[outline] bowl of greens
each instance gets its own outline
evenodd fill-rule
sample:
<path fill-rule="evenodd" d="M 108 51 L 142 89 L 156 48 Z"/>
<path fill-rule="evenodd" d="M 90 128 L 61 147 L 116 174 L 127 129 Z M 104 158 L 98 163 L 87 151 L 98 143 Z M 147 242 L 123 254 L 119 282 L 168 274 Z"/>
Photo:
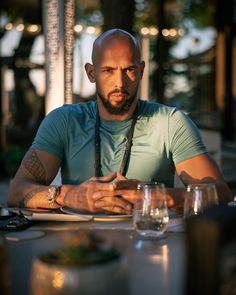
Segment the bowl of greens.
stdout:
<path fill-rule="evenodd" d="M 124 258 L 120 251 L 115 247 L 109 244 L 101 237 L 91 232 L 83 232 L 72 236 L 66 241 L 62 247 L 48 252 L 43 253 L 34 259 L 32 264 L 31 279 L 31 289 L 33 295 L 45 295 L 64 294 L 68 295 L 73 294 L 97 295 L 116 294 L 128 294 L 128 286 L 126 268 L 126 263 Z"/>

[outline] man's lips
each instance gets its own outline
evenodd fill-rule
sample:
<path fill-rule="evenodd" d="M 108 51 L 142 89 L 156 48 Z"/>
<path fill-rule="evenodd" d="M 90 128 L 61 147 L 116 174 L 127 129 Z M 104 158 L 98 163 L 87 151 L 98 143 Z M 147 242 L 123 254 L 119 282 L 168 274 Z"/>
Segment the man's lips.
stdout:
<path fill-rule="evenodd" d="M 110 96 L 112 96 L 112 98 L 118 101 L 123 100 L 126 98 L 126 94 L 122 93 L 114 93 Z"/>

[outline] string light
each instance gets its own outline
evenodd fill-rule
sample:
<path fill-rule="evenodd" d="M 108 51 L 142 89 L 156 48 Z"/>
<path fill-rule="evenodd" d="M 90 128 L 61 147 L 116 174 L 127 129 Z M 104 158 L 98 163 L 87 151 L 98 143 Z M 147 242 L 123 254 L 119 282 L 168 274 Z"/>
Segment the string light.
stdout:
<path fill-rule="evenodd" d="M 31 24 L 27 26 L 27 31 L 31 33 L 36 33 L 41 30 L 41 27 L 39 25 L 33 24 Z"/>
<path fill-rule="evenodd" d="M 31 34 L 39 33 L 41 30 L 41 26 L 37 24 L 30 24 L 26 25 L 22 23 L 14 24 L 12 22 L 8 22 L 4 27 L 5 30 L 8 31 L 13 31 L 11 30 L 15 29 L 20 32 L 26 31 Z"/>
<path fill-rule="evenodd" d="M 74 26 L 74 31 L 77 33 L 81 33 L 83 29 L 83 26 L 79 24 L 78 24 Z"/>
<path fill-rule="evenodd" d="M 149 34 L 152 36 L 154 36 L 158 35 L 158 29 L 155 27 L 150 27 L 149 30 Z"/>
<path fill-rule="evenodd" d="M 144 35 L 149 35 L 149 28 L 145 27 L 144 27 L 142 28 L 141 29 L 141 34 Z"/>
<path fill-rule="evenodd" d="M 166 28 L 162 30 L 161 33 L 166 39 L 176 38 L 184 35 L 184 30 L 182 29 L 178 29 L 174 28 L 166 29 Z M 155 37 L 156 36 L 159 34 L 159 29 L 153 26 L 151 27 L 142 27 L 140 30 L 140 34 L 143 36 Z"/>
<path fill-rule="evenodd" d="M 96 31 L 95 27 L 91 26 L 89 26 L 86 28 L 86 32 L 90 34 L 94 34 Z"/>
<path fill-rule="evenodd" d="M 36 34 L 41 32 L 41 26 L 37 24 L 30 24 L 26 25 L 22 23 L 14 25 L 12 22 L 8 22 L 4 27 L 5 30 L 8 31 L 15 29 L 20 32 L 24 31 L 25 29 L 28 33 L 32 34 Z M 181 37 L 184 35 L 184 31 L 182 28 L 178 29 L 174 28 L 166 29 L 166 28 L 161 31 L 161 33 L 166 39 Z M 79 34 L 84 31 L 85 32 L 89 34 L 99 34 L 101 31 L 101 29 L 93 26 L 84 27 L 80 24 L 75 24 L 77 25 L 74 25 L 73 29 L 76 34 Z M 140 34 L 144 36 L 154 37 L 158 35 L 159 31 L 157 27 L 152 26 L 150 27 L 142 27 L 140 30 Z"/>
<path fill-rule="evenodd" d="M 164 37 L 168 37 L 169 35 L 169 30 L 168 29 L 164 29 L 162 30 L 162 34 Z"/>
<path fill-rule="evenodd" d="M 20 32 L 24 30 L 25 27 L 24 24 L 19 24 L 16 26 L 16 30 Z"/>
<path fill-rule="evenodd" d="M 41 31 L 41 26 L 38 24 L 28 24 L 26 25 L 22 23 L 18 24 L 13 24 L 12 22 L 8 22 L 4 27 L 5 30 L 8 31 L 15 29 L 20 32 L 27 31 L 27 33 L 34 34 L 40 33 Z M 99 34 L 101 31 L 101 29 L 97 27 L 92 26 L 84 27 L 80 24 L 75 24 L 77 25 L 74 25 L 73 29 L 76 34 L 80 34 L 83 31 L 89 34 Z"/>
<path fill-rule="evenodd" d="M 177 30 L 172 28 L 172 29 L 169 30 L 169 34 L 171 37 L 175 37 L 177 34 Z"/>
<path fill-rule="evenodd" d="M 14 26 L 13 25 L 13 24 L 9 22 L 9 24 L 8 22 L 5 26 L 5 30 L 10 31 L 12 30 Z"/>

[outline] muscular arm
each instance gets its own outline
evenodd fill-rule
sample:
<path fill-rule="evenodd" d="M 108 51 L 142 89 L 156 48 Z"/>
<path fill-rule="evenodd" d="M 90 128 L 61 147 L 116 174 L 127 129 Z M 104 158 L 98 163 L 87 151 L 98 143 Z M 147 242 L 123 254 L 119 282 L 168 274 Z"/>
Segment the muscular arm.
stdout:
<path fill-rule="evenodd" d="M 61 185 L 60 194 L 57 199 L 57 204 L 49 204 L 47 198 L 48 190 L 52 181 L 55 177 L 60 166 L 60 159 L 53 155 L 39 150 L 30 149 L 25 156 L 20 167 L 10 185 L 8 200 L 8 205 L 11 207 L 45 208 L 52 209 L 65 205 L 78 209 L 86 211 L 94 212 L 102 210 L 120 213 L 130 213 L 131 208 L 129 202 L 118 198 L 109 201 L 109 205 L 107 205 L 102 208 L 96 208 L 93 196 L 94 192 L 101 191 L 110 191 L 114 189 L 112 182 L 118 175 L 115 173 L 99 178 L 92 177 L 80 185 Z"/>
<path fill-rule="evenodd" d="M 8 197 L 8 202 L 9 206 L 18 206 L 22 205 L 24 199 L 25 206 L 33 208 L 41 207 L 42 208 L 51 208 L 56 207 L 48 204 L 46 195 L 50 184 L 55 177 L 57 173 L 60 166 L 60 159 L 52 154 L 42 151 L 34 149 L 29 149 L 22 161 L 21 165 L 18 170 L 10 185 Z"/>
<path fill-rule="evenodd" d="M 222 175 L 217 165 L 213 160 L 208 154 L 202 154 L 183 161 L 176 165 L 176 170 L 181 179 L 186 186 L 192 183 L 207 182 L 211 182 L 215 183 L 217 190 L 219 198 L 219 203 L 226 203 L 232 200 L 233 197 L 227 185 L 224 180 Z M 137 195 L 136 188 L 137 184 L 137 180 L 128 180 L 122 177 L 119 182 L 116 183 L 116 189 L 114 192 L 110 191 L 108 195 L 112 196 L 116 194 L 120 195 L 131 203 L 135 203 Z M 169 207 L 178 212 L 182 212 L 185 198 L 186 194 L 186 188 L 167 188 L 168 197 L 167 202 Z M 96 195 L 97 204 L 102 199 L 103 195 L 101 192 Z M 102 201 L 100 205 L 103 205 Z"/>
<path fill-rule="evenodd" d="M 177 173 L 185 185 L 187 186 L 188 184 L 202 182 L 211 182 L 215 183 L 217 190 L 220 203 L 226 203 L 234 199 L 225 181 L 224 180 L 223 176 L 214 160 L 207 154 L 202 154 L 197 156 L 196 156 L 187 160 L 183 161 L 176 165 L 176 169 Z"/>

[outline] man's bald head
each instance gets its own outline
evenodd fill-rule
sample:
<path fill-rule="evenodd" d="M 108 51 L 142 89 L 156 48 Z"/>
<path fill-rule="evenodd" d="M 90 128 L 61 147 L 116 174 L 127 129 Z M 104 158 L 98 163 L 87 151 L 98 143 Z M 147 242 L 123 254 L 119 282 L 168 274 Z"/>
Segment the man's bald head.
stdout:
<path fill-rule="evenodd" d="M 112 29 L 105 32 L 101 35 L 94 41 L 92 55 L 92 60 L 93 64 L 96 64 L 97 58 L 99 58 L 101 52 L 106 48 L 116 42 L 125 41 L 129 43 L 138 60 L 140 60 L 140 48 L 138 43 L 134 36 L 131 35 L 131 34 L 124 30 L 115 28 L 116 29 Z"/>
<path fill-rule="evenodd" d="M 85 64 L 85 69 L 90 82 L 95 83 L 100 115 L 108 120 L 112 119 L 113 120 L 124 120 L 130 117 L 134 111 L 137 103 L 137 97 L 138 89 L 143 73 L 145 65 L 145 62 L 140 60 L 140 50 L 137 40 L 132 35 L 125 31 L 120 29 L 113 29 L 105 32 L 95 40 L 93 47 L 92 58 L 92 64 L 88 63 Z"/>

